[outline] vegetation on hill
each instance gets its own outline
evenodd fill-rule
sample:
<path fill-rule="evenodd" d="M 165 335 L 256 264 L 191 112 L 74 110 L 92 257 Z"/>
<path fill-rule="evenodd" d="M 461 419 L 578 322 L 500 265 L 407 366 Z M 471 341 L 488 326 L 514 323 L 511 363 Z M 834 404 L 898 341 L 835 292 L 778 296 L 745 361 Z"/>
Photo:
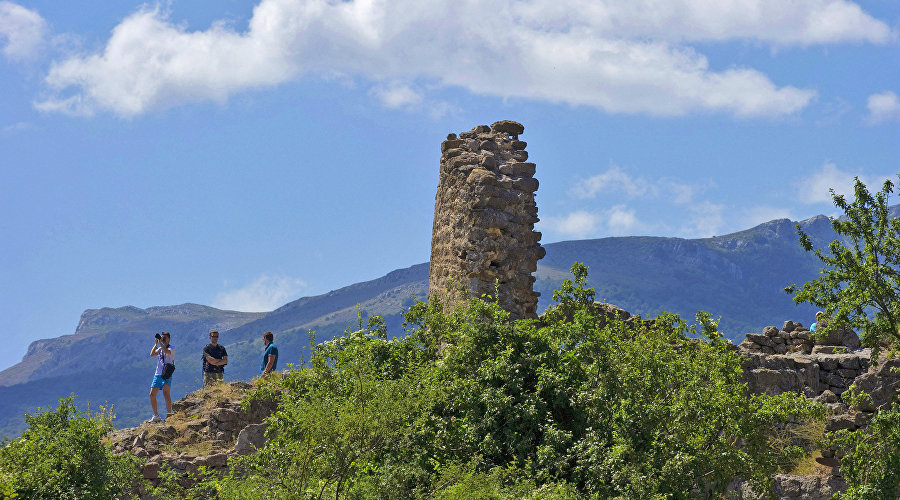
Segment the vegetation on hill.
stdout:
<path fill-rule="evenodd" d="M 699 314 L 700 325 L 690 326 L 676 316 L 663 314 L 651 322 L 624 322 L 593 305 L 593 290 L 585 287 L 586 270 L 577 264 L 543 321 L 514 321 L 491 300 L 474 299 L 446 314 L 439 302 L 415 304 L 406 316 L 408 335 L 390 340 L 378 318 L 370 320 L 367 327 L 313 347 L 311 359 L 282 378 L 267 379 L 258 389 L 260 397 L 280 397 L 279 410 L 267 419 L 270 441 L 255 454 L 233 459 L 229 476 L 209 476 L 186 494 L 198 498 L 612 498 L 690 498 L 720 494 L 734 477 L 744 477 L 764 485 L 778 469 L 790 468 L 802 451 L 771 438 L 774 428 L 789 420 L 797 422 L 821 417 L 821 408 L 798 395 L 748 395 L 741 379 L 741 359 L 705 314 Z"/>
<path fill-rule="evenodd" d="M 75 406 L 72 397 L 62 398 L 56 408 L 38 411 L 25 417 L 28 427 L 21 437 L 13 441 L 0 443 L 0 497 L 14 499 L 74 500 L 79 499 L 111 499 L 130 492 L 140 482 L 137 466 L 138 459 L 131 455 L 113 455 L 101 439 L 112 429 L 112 417 L 102 407 L 97 415 L 79 411 Z"/>

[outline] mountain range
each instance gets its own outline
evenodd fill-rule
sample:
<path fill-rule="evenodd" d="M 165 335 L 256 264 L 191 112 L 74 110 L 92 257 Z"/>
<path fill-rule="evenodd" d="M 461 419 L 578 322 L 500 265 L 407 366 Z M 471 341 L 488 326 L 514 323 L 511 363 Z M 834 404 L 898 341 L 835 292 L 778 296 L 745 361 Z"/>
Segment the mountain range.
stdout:
<path fill-rule="evenodd" d="M 248 379 L 257 374 L 262 350 L 261 333 L 272 330 L 280 352 L 279 369 L 291 362 L 300 362 L 310 343 L 332 338 L 371 315 L 382 315 L 391 335 L 402 334 L 402 311 L 427 296 L 428 266 L 427 262 L 391 272 L 380 278 L 344 287 L 319 296 L 303 297 L 266 314 L 225 311 L 202 305 L 188 304 L 141 309 L 133 306 L 88 310 L 83 313 L 74 334 L 32 342 L 21 362 L 0 373 L 0 436 L 16 437 L 25 427 L 23 414 L 55 404 L 57 399 L 75 392 L 80 407 L 113 406 L 117 427 L 133 426 L 149 416 L 148 391 L 156 359 L 148 359 L 155 332 L 171 331 L 177 366 L 172 393 L 174 400 L 202 385 L 200 354 L 210 329 L 217 328 L 230 357 L 225 380 Z M 817 277 L 821 267 L 818 260 L 799 246 L 794 222 L 780 218 L 734 234 L 698 239 L 654 237 L 619 237 L 551 243 L 535 274 L 540 311 L 552 302 L 552 293 L 569 274 L 568 270 L 576 260 L 589 266 L 588 281 L 600 299 L 649 318 L 665 310 L 691 320 L 699 309 L 720 318 L 720 330 L 728 337 L 739 341 L 747 332 L 758 332 L 768 325 L 779 325 L 787 318 L 807 325 L 813 321 L 814 308 L 796 304 L 781 289 L 792 283 L 800 284 Z M 818 248 L 835 239 L 828 218 L 820 215 L 799 222 Z M 898 215 L 898 207 L 892 207 L 892 216 Z"/>

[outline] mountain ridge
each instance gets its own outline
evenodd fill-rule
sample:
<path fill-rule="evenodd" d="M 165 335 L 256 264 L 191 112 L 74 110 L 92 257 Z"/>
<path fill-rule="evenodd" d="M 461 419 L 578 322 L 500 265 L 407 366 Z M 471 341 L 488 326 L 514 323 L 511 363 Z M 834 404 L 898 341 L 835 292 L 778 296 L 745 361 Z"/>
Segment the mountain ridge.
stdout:
<path fill-rule="evenodd" d="M 280 366 L 303 359 L 310 343 L 330 339 L 372 315 L 382 315 L 391 335 L 401 334 L 402 311 L 427 296 L 428 262 L 389 272 L 382 277 L 342 287 L 317 296 L 302 297 L 265 314 L 224 311 L 197 304 L 171 306 L 103 308 L 84 311 L 74 334 L 33 342 L 22 361 L 0 373 L 0 399 L 17 403 L 0 410 L 0 435 L 20 433 L 23 413 L 73 392 L 116 404 L 121 425 L 134 425 L 146 412 L 146 388 L 152 368 L 146 359 L 156 331 L 172 331 L 178 369 L 173 398 L 191 391 L 201 384 L 200 355 L 209 328 L 219 328 L 220 342 L 228 348 L 230 364 L 226 370 L 226 380 L 247 379 L 257 374 L 262 331 L 274 331 L 281 354 Z M 545 309 L 575 260 L 589 267 L 588 284 L 596 289 L 598 298 L 649 318 L 664 310 L 676 313 L 689 320 L 699 309 L 721 318 L 720 329 L 733 340 L 789 319 L 809 324 L 815 311 L 810 305 L 796 305 L 781 288 L 815 278 L 822 266 L 813 254 L 800 248 L 794 226 L 799 223 L 820 247 L 835 238 L 827 217 L 821 215 L 795 222 L 785 219 L 769 221 L 735 233 L 698 239 L 646 236 L 615 237 L 557 242 L 545 245 L 547 254 L 537 267 L 535 289 L 540 292 L 539 311 Z M 85 373 L 119 380 L 107 392 L 87 391 L 76 380 Z M 84 361 L 95 358 L 98 352 L 111 353 L 109 366 L 96 367 Z M 894 217 L 900 207 L 892 207 Z"/>

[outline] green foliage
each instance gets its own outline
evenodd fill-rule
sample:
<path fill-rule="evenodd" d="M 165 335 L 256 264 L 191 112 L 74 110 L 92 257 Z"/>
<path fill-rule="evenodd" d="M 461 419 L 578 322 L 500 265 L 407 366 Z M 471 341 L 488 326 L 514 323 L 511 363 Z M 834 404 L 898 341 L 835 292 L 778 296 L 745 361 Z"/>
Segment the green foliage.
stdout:
<path fill-rule="evenodd" d="M 114 456 L 101 440 L 112 428 L 112 415 L 102 409 L 97 416 L 77 410 L 72 397 L 59 399 L 59 406 L 25 416 L 28 428 L 20 438 L 4 443 L 0 451 L 0 493 L 6 498 L 51 499 L 99 499 L 126 498 L 140 479 L 134 457 L 129 455 Z"/>
<path fill-rule="evenodd" d="M 900 218 L 890 218 L 888 208 L 888 197 L 893 191 L 893 184 L 887 179 L 881 190 L 873 196 L 857 177 L 854 190 L 855 198 L 851 203 L 831 190 L 833 203 L 844 212 L 845 218 L 831 218 L 832 229 L 846 241 L 834 240 L 826 249 L 814 249 L 815 256 L 825 265 L 819 278 L 805 283 L 798 292 L 795 284 L 784 288 L 787 293 L 796 293 L 793 300 L 798 303 L 807 302 L 825 310 L 831 329 L 847 322 L 862 332 L 862 340 L 867 345 L 875 347 L 882 342 L 900 343 L 900 231 Z M 811 239 L 798 224 L 800 244 L 807 251 L 813 251 Z"/>
<path fill-rule="evenodd" d="M 832 443 L 844 451 L 845 455 L 841 460 L 841 472 L 850 487 L 839 498 L 849 500 L 893 500 L 900 497 L 900 405 L 894 403 L 890 408 L 878 411 L 866 429 L 856 431 L 842 430 L 836 432 L 832 437 Z"/>
<path fill-rule="evenodd" d="M 701 312 L 698 325 L 688 325 L 676 316 L 663 314 L 651 322 L 624 323 L 599 316 L 593 305 L 593 291 L 585 287 L 586 267 L 575 264 L 572 276 L 555 296 L 557 307 L 541 322 L 533 320 L 514 321 L 495 303 L 475 298 L 446 314 L 439 302 L 414 304 L 406 316 L 407 336 L 388 340 L 375 317 L 366 327 L 313 347 L 308 365 L 292 370 L 283 380 L 266 380 L 265 394 L 280 394 L 279 410 L 267 420 L 270 441 L 256 454 L 232 459 L 228 477 L 208 477 L 196 491 L 215 492 L 218 498 L 560 498 L 676 498 L 715 497 L 738 475 L 763 483 L 800 452 L 794 447 L 777 445 L 769 437 L 780 423 L 822 417 L 821 408 L 796 395 L 748 397 L 741 376 L 741 358 L 718 333 L 715 322 Z"/>

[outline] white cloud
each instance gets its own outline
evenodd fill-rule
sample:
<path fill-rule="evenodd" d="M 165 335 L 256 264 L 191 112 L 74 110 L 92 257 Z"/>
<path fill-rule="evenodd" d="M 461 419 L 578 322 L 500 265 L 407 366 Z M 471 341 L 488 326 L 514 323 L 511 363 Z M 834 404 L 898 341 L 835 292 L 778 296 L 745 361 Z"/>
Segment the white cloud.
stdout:
<path fill-rule="evenodd" d="M 756 206 L 744 211 L 743 218 L 741 223 L 742 227 L 753 227 L 766 222 L 778 219 L 794 219 L 790 210 L 781 207 L 761 206 Z"/>
<path fill-rule="evenodd" d="M 633 233 L 633 231 L 642 225 L 637 218 L 633 209 L 630 209 L 623 205 L 616 205 L 606 211 L 603 215 L 608 232 L 612 235 L 619 236 Z"/>
<path fill-rule="evenodd" d="M 634 178 L 618 166 L 614 165 L 601 174 L 596 175 L 578 183 L 572 190 L 574 195 L 580 198 L 594 198 L 599 194 L 605 192 L 618 192 L 623 193 L 630 198 L 635 198 L 644 196 L 650 193 L 655 188 L 645 178 Z"/>
<path fill-rule="evenodd" d="M 373 88 L 371 93 L 378 97 L 381 102 L 385 107 L 394 109 L 405 108 L 413 108 L 419 106 L 423 100 L 422 94 L 405 83 L 393 82 L 386 85 L 379 85 Z"/>
<path fill-rule="evenodd" d="M 542 217 L 538 227 L 542 230 L 555 233 L 565 237 L 582 238 L 597 234 L 601 219 L 600 214 L 579 210 L 560 217 L 554 217 L 552 216 Z"/>
<path fill-rule="evenodd" d="M 822 203 L 832 204 L 832 199 L 829 190 L 833 189 L 836 193 L 849 197 L 853 197 L 854 177 L 858 177 L 867 187 L 871 192 L 880 190 L 884 181 L 891 176 L 864 175 L 859 172 L 853 172 L 842 170 L 835 164 L 827 161 L 819 170 L 799 181 L 798 186 L 801 200 L 807 204 Z"/>
<path fill-rule="evenodd" d="M 801 45 L 852 42 L 886 43 L 895 36 L 887 25 L 865 13 L 856 3 L 843 0 L 744 0 L 733 1 L 699 0 L 596 0 L 589 3 L 572 0 L 548 3 L 537 1 L 524 2 L 517 10 L 530 25 L 549 30 L 563 31 L 574 27 L 609 36 L 628 38 L 650 38 L 674 41 L 714 41 L 746 39 L 776 44 Z"/>
<path fill-rule="evenodd" d="M 701 183 L 689 184 L 677 179 L 667 178 L 659 178 L 652 180 L 639 176 L 633 176 L 617 165 L 612 165 L 604 172 L 584 180 L 580 180 L 570 191 L 573 196 L 584 199 L 594 198 L 601 194 L 625 195 L 628 199 L 643 198 L 657 198 L 662 196 L 678 205 L 690 204 L 696 195 L 711 187 L 709 183 Z"/>
<path fill-rule="evenodd" d="M 710 237 L 720 233 L 725 226 L 724 214 L 725 206 L 707 201 L 689 206 L 689 214 L 686 222 L 680 230 L 680 236 L 687 238 L 693 238 Z"/>
<path fill-rule="evenodd" d="M 742 0 L 734 3 L 705 0 L 638 0 L 558 1 L 464 0 L 452 3 L 416 0 L 330 2 L 326 0 L 260 0 L 245 32 L 220 22 L 205 30 L 190 31 L 185 25 L 172 22 L 161 8 L 144 8 L 119 23 L 102 51 L 55 62 L 45 79 L 52 92 L 36 105 L 40 110 L 83 114 L 109 112 L 128 117 L 189 102 L 212 100 L 222 102 L 235 93 L 259 87 L 272 86 L 304 76 L 347 76 L 375 82 L 398 81 L 430 85 L 436 88 L 458 87 L 480 95 L 541 100 L 588 106 L 612 113 L 639 113 L 668 116 L 699 112 L 720 112 L 742 117 L 775 117 L 796 113 L 815 99 L 816 91 L 774 84 L 764 73 L 748 68 L 711 69 L 708 60 L 685 43 L 750 40 L 777 45 L 858 42 L 882 43 L 894 37 L 887 25 L 863 12 L 855 3 L 843 0 Z M 376 86 L 372 93 L 386 105 L 403 108 L 427 98 L 412 86 Z"/>
<path fill-rule="evenodd" d="M 12 61 L 24 61 L 36 57 L 44 43 L 44 39 L 47 31 L 47 26 L 45 21 L 37 12 L 7 1 L 0 1 L 0 50 L 6 58 Z"/>
<path fill-rule="evenodd" d="M 561 217 L 542 217 L 539 227 L 542 231 L 547 231 L 564 237 L 579 238 L 594 237 L 602 235 L 607 236 L 618 236 L 630 234 L 643 227 L 636 215 L 634 210 L 622 205 L 616 205 L 606 210 L 598 212 L 578 210 Z"/>
<path fill-rule="evenodd" d="M 867 102 L 867 106 L 869 113 L 869 119 L 871 123 L 879 123 L 900 120 L 900 99 L 893 91 L 885 91 L 885 92 L 869 95 Z"/>
<path fill-rule="evenodd" d="M 17 122 L 13 124 L 7 125 L 0 128 L 0 132 L 4 134 L 12 134 L 22 132 L 36 128 L 32 123 L 22 121 L 23 122 Z"/>
<path fill-rule="evenodd" d="M 242 288 L 223 291 L 217 294 L 213 302 L 213 306 L 219 309 L 252 312 L 271 311 L 297 298 L 300 291 L 306 287 L 306 283 L 298 279 L 263 275 Z"/>

